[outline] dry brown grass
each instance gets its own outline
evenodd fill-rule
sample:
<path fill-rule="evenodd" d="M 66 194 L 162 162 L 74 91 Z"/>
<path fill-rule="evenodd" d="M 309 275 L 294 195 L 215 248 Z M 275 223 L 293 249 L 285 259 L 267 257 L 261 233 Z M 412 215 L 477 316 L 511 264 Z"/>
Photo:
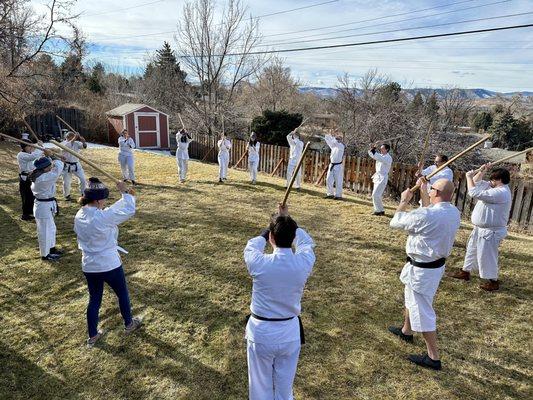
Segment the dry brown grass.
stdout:
<path fill-rule="evenodd" d="M 62 214 L 57 218 L 59 244 L 68 252 L 60 264 L 45 264 L 38 259 L 35 225 L 19 221 L 19 200 L 14 159 L 17 147 L 0 144 L 0 361 L 0 399 L 245 399 L 247 395 L 247 374 L 243 333 L 251 286 L 241 255 L 246 241 L 261 230 L 282 195 L 283 181 L 261 175 L 259 184 L 251 186 L 245 173 L 231 170 L 228 184 L 216 184 L 217 166 L 192 161 L 190 165 L 190 182 L 178 185 L 174 158 L 143 154 L 137 154 L 138 180 L 147 184 L 138 188 L 138 211 L 136 217 L 121 228 L 120 244 L 131 252 L 124 260 L 134 312 L 145 316 L 146 325 L 139 334 L 124 338 L 115 298 L 106 291 L 101 312 L 101 326 L 111 329 L 101 346 L 88 352 L 84 346 L 86 333 L 85 309 L 88 296 L 72 227 L 77 205 L 60 201 Z M 513 235 L 503 242 L 501 259 L 503 289 L 493 295 L 479 291 L 477 278 L 468 284 L 445 278 L 436 299 L 439 335 L 444 370 L 439 373 L 419 369 L 405 361 L 407 353 L 423 351 L 423 340 L 417 336 L 414 346 L 402 343 L 386 331 L 388 325 L 401 321 L 403 287 L 397 278 L 403 263 L 405 235 L 388 228 L 389 218 L 373 218 L 368 200 L 354 197 L 342 203 L 322 200 L 323 192 L 307 185 L 304 190 L 291 196 L 291 212 L 300 225 L 306 228 L 317 242 L 317 262 L 304 294 L 303 315 L 308 343 L 303 347 L 295 387 L 297 399 L 394 399 L 403 398 L 476 399 L 491 398 L 506 399 L 531 398 L 532 288 L 532 239 Z M 89 150 L 86 154 L 118 175 L 115 150 Z M 461 266 L 469 229 L 462 227 L 448 265 L 452 267 Z"/>

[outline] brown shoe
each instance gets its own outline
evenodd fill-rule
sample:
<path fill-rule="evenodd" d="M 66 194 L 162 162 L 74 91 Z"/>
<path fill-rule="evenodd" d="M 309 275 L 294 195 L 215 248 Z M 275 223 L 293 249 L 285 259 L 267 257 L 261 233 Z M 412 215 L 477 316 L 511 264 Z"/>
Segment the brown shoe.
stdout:
<path fill-rule="evenodd" d="M 487 291 L 494 291 L 499 290 L 499 281 L 497 280 L 489 280 L 481 285 L 480 284 L 480 289 Z"/>
<path fill-rule="evenodd" d="M 457 269 L 454 271 L 450 271 L 448 274 L 448 276 L 453 278 L 460 279 L 467 281 L 471 280 L 470 279 L 470 272 L 465 271 L 461 269 Z"/>

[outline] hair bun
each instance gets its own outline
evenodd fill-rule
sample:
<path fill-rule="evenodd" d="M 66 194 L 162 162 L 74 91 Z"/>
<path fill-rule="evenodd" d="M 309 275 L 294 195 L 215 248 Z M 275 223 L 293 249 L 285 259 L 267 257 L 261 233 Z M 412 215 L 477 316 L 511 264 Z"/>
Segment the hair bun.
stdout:
<path fill-rule="evenodd" d="M 89 180 L 89 182 L 94 183 L 100 183 L 102 182 L 98 179 L 100 178 L 94 177 L 90 177 Z"/>

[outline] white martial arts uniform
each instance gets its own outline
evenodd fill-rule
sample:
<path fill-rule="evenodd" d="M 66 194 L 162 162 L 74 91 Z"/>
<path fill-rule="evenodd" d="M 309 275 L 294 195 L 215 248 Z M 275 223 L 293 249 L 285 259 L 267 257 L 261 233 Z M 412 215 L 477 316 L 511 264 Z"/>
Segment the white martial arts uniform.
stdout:
<path fill-rule="evenodd" d="M 185 136 L 186 140 L 187 141 L 183 142 L 181 140 L 182 135 L 178 132 L 176 135 L 177 148 L 176 151 L 176 160 L 178 168 L 180 179 L 181 181 L 185 181 L 187 176 L 189 155 L 188 151 L 189 145 L 192 141 L 188 136 Z"/>
<path fill-rule="evenodd" d="M 247 149 L 248 147 L 248 164 L 251 182 L 256 182 L 259 163 L 260 157 L 259 158 L 260 143 L 256 142 L 255 146 L 248 144 Z"/>
<path fill-rule="evenodd" d="M 39 246 L 41 257 L 45 257 L 50 253 L 50 249 L 56 246 L 56 226 L 54 221 L 54 217 L 57 212 L 57 204 L 55 200 L 56 188 L 56 182 L 63 171 L 64 163 L 59 160 L 53 161 L 51 171 L 42 174 L 32 183 L 31 188 L 35 198 L 34 207 L 33 211 L 36 223 Z"/>
<path fill-rule="evenodd" d="M 125 252 L 118 244 L 118 225 L 133 217 L 136 205 L 135 197 L 127 193 L 123 193 L 122 198 L 109 207 L 102 210 L 88 205 L 79 209 L 75 217 L 74 224 L 74 230 L 77 235 L 78 247 L 82 252 L 82 271 L 88 273 L 97 273 L 110 271 L 121 266 L 122 262 L 118 251 Z"/>
<path fill-rule="evenodd" d="M 448 257 L 451 253 L 456 233 L 460 226 L 460 213 L 457 208 L 448 202 L 442 202 L 428 207 L 421 207 L 410 212 L 396 212 L 389 225 L 393 228 L 406 230 L 409 234 L 406 245 L 406 253 L 414 262 L 427 263 Z M 445 269 L 445 265 L 438 268 L 424 268 L 415 266 L 408 261 L 404 266 L 399 279 L 404 283 L 405 306 L 408 311 L 412 330 L 416 332 L 432 332 L 436 330 L 436 316 L 432 303 Z"/>
<path fill-rule="evenodd" d="M 79 183 L 79 187 L 80 193 L 82 196 L 86 185 L 86 181 L 84 173 L 82 166 L 77 157 L 69 153 L 64 152 L 64 169 L 62 174 L 63 180 L 63 193 L 65 197 L 70 196 L 71 188 L 72 174 L 78 177 Z M 62 144 L 72 150 L 78 152 L 84 148 L 83 143 L 79 141 L 70 141 L 66 140 L 62 142 Z"/>
<path fill-rule="evenodd" d="M 250 309 L 253 314 L 265 318 L 294 318 L 284 321 L 267 321 L 256 319 L 253 315 L 249 318 L 246 329 L 249 388 L 249 399 L 254 400 L 293 400 L 292 386 L 296 372 L 300 348 L 300 330 L 298 317 L 301 310 L 301 299 L 305 284 L 312 270 L 315 260 L 313 239 L 301 228 L 296 231 L 295 252 L 290 248 L 276 248 L 272 254 L 263 254 L 267 242 L 264 237 L 259 236 L 249 240 L 244 251 L 244 256 L 248 271 L 253 279 L 252 299 Z"/>
<path fill-rule="evenodd" d="M 218 152 L 219 174 L 219 179 L 227 179 L 227 174 L 229 162 L 229 152 L 232 145 L 229 139 L 223 139 L 225 140 L 220 139 L 217 144 L 218 146 Z"/>
<path fill-rule="evenodd" d="M 388 153 L 383 155 L 378 151 L 375 152 L 369 151 L 368 154 L 370 157 L 376 161 L 375 172 L 372 176 L 372 180 L 374 185 L 372 194 L 372 198 L 375 212 L 384 212 L 383 200 L 382 200 L 384 192 L 388 182 L 388 174 L 392 165 L 392 156 Z"/>
<path fill-rule="evenodd" d="M 486 279 L 497 280 L 499 271 L 498 264 L 498 248 L 501 242 L 507 235 L 507 227 L 512 201 L 512 196 L 508 185 L 504 185 L 500 187 L 492 188 L 489 181 L 481 181 L 476 183 L 475 187 L 469 190 L 468 194 L 477 201 L 471 216 L 471 221 L 475 225 L 469 239 L 466 251 L 463 270 L 469 272 L 475 270 L 479 270 L 479 274 L 482 279 Z"/>
<path fill-rule="evenodd" d="M 331 151 L 330 156 L 330 162 L 326 178 L 327 195 L 339 198 L 342 198 L 344 175 L 344 167 L 343 162 L 345 146 L 332 135 L 326 133 L 325 138 L 326 144 L 330 147 Z"/>
<path fill-rule="evenodd" d="M 428 192 L 431 190 L 431 185 L 435 182 L 440 179 L 446 179 L 452 182 L 453 182 L 454 178 L 453 172 L 449 167 L 445 167 L 444 169 L 440 171 L 429 179 Z M 426 176 L 434 172 L 438 167 L 435 165 L 430 165 L 430 166 L 422 170 L 422 176 Z"/>
<path fill-rule="evenodd" d="M 33 162 L 37 159 L 41 158 L 44 154 L 42 150 L 36 149 L 30 153 L 22 151 L 17 154 L 17 160 L 19 167 L 19 172 L 20 178 L 24 181 L 28 180 L 28 176 L 35 168 Z"/>
<path fill-rule="evenodd" d="M 119 149 L 118 160 L 120 164 L 123 176 L 123 179 L 128 180 L 135 181 L 134 166 L 134 160 L 133 149 L 135 149 L 135 143 L 130 136 L 127 140 L 122 135 L 118 140 Z"/>
<path fill-rule="evenodd" d="M 290 133 L 287 138 L 290 148 L 289 158 L 287 170 L 287 187 L 290 183 L 290 181 L 303 151 L 304 143 L 299 138 L 295 137 Z M 302 168 L 300 168 L 294 182 L 294 188 L 298 189 L 301 185 L 302 177 Z"/>

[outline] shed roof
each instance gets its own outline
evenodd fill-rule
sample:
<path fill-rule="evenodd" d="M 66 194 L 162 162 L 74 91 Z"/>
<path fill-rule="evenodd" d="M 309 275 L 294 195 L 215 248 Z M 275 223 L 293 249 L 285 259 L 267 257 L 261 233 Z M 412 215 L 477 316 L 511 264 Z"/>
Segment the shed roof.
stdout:
<path fill-rule="evenodd" d="M 129 114 L 138 110 L 142 108 L 147 107 L 152 109 L 162 114 L 167 115 L 167 114 L 160 111 L 156 109 L 155 108 L 145 104 L 130 103 L 126 103 L 122 105 L 111 110 L 106 112 L 106 115 L 111 116 L 123 116 Z"/>

